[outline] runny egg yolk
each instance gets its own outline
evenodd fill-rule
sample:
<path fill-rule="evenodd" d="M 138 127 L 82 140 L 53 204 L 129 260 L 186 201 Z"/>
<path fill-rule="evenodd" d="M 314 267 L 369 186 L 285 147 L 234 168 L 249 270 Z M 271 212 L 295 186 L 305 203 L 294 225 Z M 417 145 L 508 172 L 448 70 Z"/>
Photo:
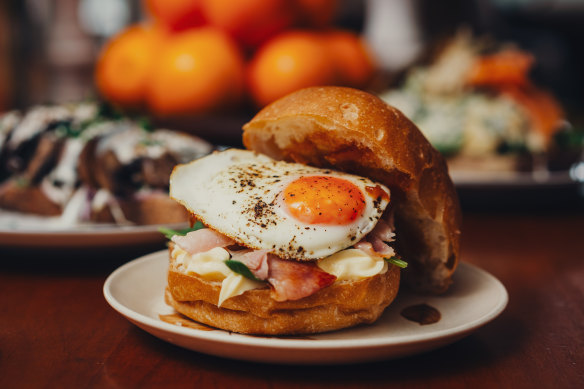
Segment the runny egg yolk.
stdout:
<path fill-rule="evenodd" d="M 340 178 L 328 176 L 307 176 L 296 179 L 284 189 L 283 198 L 288 211 L 294 218 L 304 223 L 311 224 L 346 225 L 351 223 L 363 214 L 366 205 L 364 196 L 359 187 L 347 180 Z"/>

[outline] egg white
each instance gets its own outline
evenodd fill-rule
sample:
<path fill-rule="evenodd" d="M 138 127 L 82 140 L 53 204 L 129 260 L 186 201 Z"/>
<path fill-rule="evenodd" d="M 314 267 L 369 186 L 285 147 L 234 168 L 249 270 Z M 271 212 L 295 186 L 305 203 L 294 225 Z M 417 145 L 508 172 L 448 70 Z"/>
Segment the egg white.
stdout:
<path fill-rule="evenodd" d="M 231 238 L 240 244 L 253 249 L 265 249 L 283 258 L 305 260 L 323 258 L 353 245 L 373 229 L 387 205 L 389 196 L 374 198 L 367 193 L 365 187 L 379 187 L 389 195 L 387 187 L 366 178 L 326 169 L 321 169 L 295 163 L 276 161 L 266 156 L 247 150 L 230 149 L 222 152 L 217 152 L 184 165 L 175 167 L 170 179 L 170 196 L 184 206 L 206 225 Z M 313 175 L 338 177 L 349 181 L 361 189 L 366 203 L 364 213 L 349 225 L 316 225 L 303 223 L 290 216 L 279 198 L 288 184 L 300 177 Z"/>

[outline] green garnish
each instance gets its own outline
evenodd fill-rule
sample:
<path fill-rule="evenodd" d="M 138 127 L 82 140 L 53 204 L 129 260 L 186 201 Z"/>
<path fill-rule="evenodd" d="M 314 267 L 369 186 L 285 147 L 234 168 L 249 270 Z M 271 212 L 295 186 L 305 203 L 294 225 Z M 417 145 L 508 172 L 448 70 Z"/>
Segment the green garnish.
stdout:
<path fill-rule="evenodd" d="M 147 147 L 150 146 L 162 146 L 163 144 L 164 143 L 158 140 L 148 139 L 144 139 L 140 141 L 140 144 Z"/>
<path fill-rule="evenodd" d="M 28 178 L 21 176 L 15 179 L 15 183 L 18 188 L 26 188 L 30 186 L 30 181 Z"/>
<path fill-rule="evenodd" d="M 151 121 L 148 117 L 142 116 L 135 119 L 136 122 L 141 128 L 147 132 L 153 132 L 155 128 L 154 127 Z"/>
<path fill-rule="evenodd" d="M 170 240 L 173 236 L 178 235 L 183 236 L 190 232 L 205 228 L 205 226 L 199 221 L 198 221 L 192 226 L 194 227 L 178 230 L 174 230 L 169 228 L 163 227 L 161 227 L 157 230 L 166 236 L 166 238 Z"/>
<path fill-rule="evenodd" d="M 230 270 L 247 278 L 256 281 L 262 281 L 253 275 L 253 274 L 247 266 L 243 263 L 239 261 L 235 260 L 226 260 L 224 262 Z"/>
<path fill-rule="evenodd" d="M 388 263 L 392 264 L 401 268 L 406 268 L 408 265 L 408 263 L 397 257 L 394 256 L 389 258 L 384 258 Z"/>
<path fill-rule="evenodd" d="M 106 120 L 122 120 L 125 116 L 123 112 L 118 108 L 110 104 L 105 102 L 101 102 L 98 106 L 98 111 L 96 117 L 98 118 L 102 118 Z"/>
<path fill-rule="evenodd" d="M 76 126 L 70 121 L 61 121 L 55 125 L 54 130 L 59 137 L 68 138 L 75 138 L 79 136 L 81 129 Z"/>

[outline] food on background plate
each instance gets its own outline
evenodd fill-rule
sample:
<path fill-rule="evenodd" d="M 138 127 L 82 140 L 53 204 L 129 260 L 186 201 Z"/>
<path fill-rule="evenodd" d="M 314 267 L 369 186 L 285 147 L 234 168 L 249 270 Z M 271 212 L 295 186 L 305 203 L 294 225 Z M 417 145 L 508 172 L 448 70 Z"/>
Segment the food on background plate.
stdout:
<path fill-rule="evenodd" d="M 168 178 L 174 166 L 208 154 L 212 147 L 204 141 L 193 136 L 162 129 L 148 130 L 134 121 L 124 118 L 113 118 L 97 105 L 92 103 L 77 104 L 33 107 L 26 112 L 10 112 L 0 116 L 0 208 L 4 210 L 50 217 L 58 217 L 57 222 L 66 227 L 86 222 L 98 222 L 124 224 L 149 224 L 186 222 L 188 217 L 184 210 L 168 197 Z"/>
<path fill-rule="evenodd" d="M 249 150 L 231 149 L 215 153 L 174 169 L 170 181 L 170 195 L 190 212 L 196 222 L 191 232 L 170 232 L 168 283 L 165 300 L 180 313 L 198 322 L 234 332 L 271 335 L 324 332 L 376 321 L 397 295 L 401 277 L 406 284 L 418 291 L 440 294 L 448 289 L 459 258 L 460 212 L 458 201 L 443 158 L 405 116 L 373 95 L 355 89 L 339 87 L 314 87 L 300 90 L 270 104 L 244 126 L 243 143 Z"/>
<path fill-rule="evenodd" d="M 536 86 L 529 78 L 529 72 L 534 63 L 534 56 L 511 46 L 492 46 L 483 41 L 474 39 L 464 30 L 454 38 L 431 64 L 417 67 L 408 72 L 401 88 L 387 91 L 379 97 L 398 108 L 421 129 L 433 145 L 447 157 L 451 171 L 529 171 L 554 167 L 553 159 L 570 150 L 559 150 L 570 146 L 565 143 L 567 128 L 563 110 L 559 102 L 548 92 Z"/>

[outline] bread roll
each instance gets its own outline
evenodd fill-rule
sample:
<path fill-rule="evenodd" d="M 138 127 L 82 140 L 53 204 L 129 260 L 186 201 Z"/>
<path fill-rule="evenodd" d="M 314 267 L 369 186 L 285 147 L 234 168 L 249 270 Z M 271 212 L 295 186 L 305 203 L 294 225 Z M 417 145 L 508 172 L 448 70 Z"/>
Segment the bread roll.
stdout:
<path fill-rule="evenodd" d="M 295 92 L 267 106 L 244 126 L 243 142 L 246 147 L 276 159 L 299 162 L 319 167 L 331 168 L 371 178 L 388 186 L 392 193 L 392 207 L 395 213 L 397 251 L 409 264 L 403 275 L 406 283 L 418 291 L 440 293 L 447 289 L 459 259 L 459 249 L 461 214 L 457 196 L 444 159 L 429 143 L 415 125 L 398 110 L 388 105 L 375 96 L 355 89 L 340 87 L 312 87 Z"/>
<path fill-rule="evenodd" d="M 177 269 L 171 256 L 168 276 L 168 285 L 164 300 L 178 312 L 201 323 L 227 330 L 242 333 L 271 335 L 284 334 L 306 334 L 330 331 L 363 323 L 371 323 L 378 319 L 384 310 L 395 298 L 399 287 L 400 269 L 395 266 L 389 266 L 386 273 L 356 281 L 341 281 L 300 300 L 279 302 L 271 298 L 269 287 L 249 290 L 242 294 L 226 300 L 220 308 L 217 304 L 222 282 L 204 280 L 196 275 L 185 274 Z"/>

